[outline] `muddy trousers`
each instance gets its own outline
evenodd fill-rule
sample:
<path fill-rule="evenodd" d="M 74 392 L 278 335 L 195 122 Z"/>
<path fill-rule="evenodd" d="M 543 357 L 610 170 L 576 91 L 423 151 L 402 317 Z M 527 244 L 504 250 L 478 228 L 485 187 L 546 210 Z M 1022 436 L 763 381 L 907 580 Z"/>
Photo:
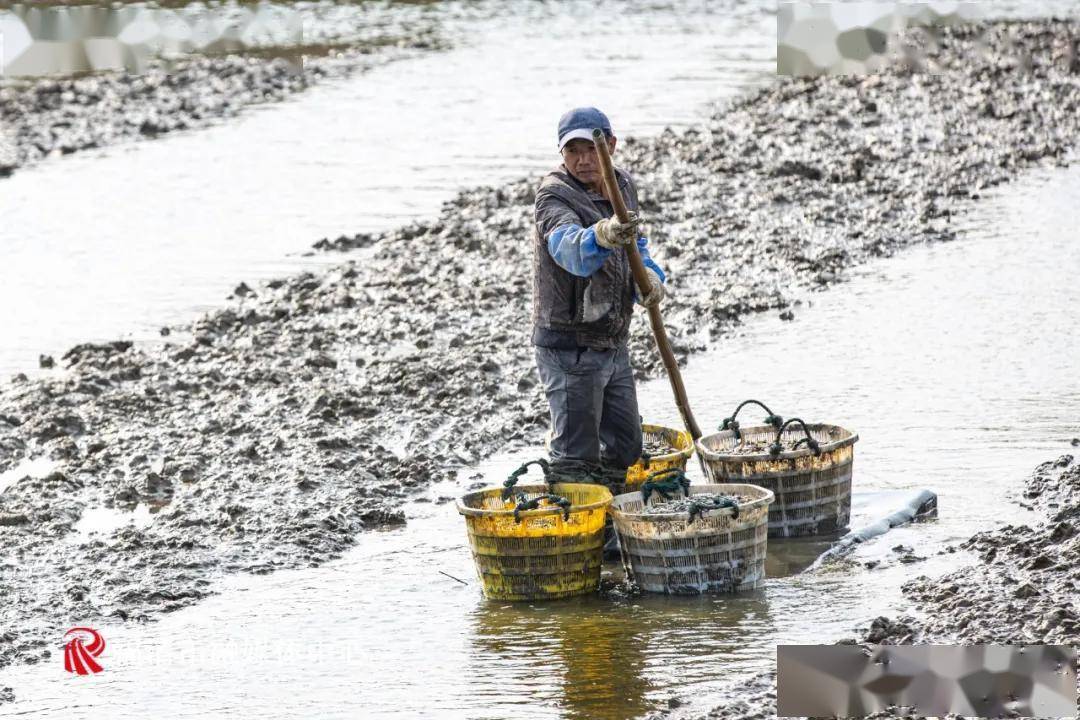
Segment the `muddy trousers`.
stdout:
<path fill-rule="evenodd" d="M 536 346 L 538 371 L 550 406 L 552 434 L 550 456 L 552 473 L 573 480 L 603 483 L 618 493 L 627 468 L 638 460 L 642 449 L 642 434 L 634 381 L 627 348 L 623 346 L 616 349 L 555 349 Z M 605 528 L 604 559 L 617 559 L 620 553 L 617 538 L 609 515 Z M 591 477 L 582 477 L 587 471 Z"/>
<path fill-rule="evenodd" d="M 553 471 L 570 474 L 583 471 L 604 470 L 616 476 L 639 459 L 642 447 L 642 434 L 635 387 L 628 349 L 625 345 L 614 349 L 560 349 L 535 347 L 539 375 L 550 406 L 552 434 L 550 455 Z"/>

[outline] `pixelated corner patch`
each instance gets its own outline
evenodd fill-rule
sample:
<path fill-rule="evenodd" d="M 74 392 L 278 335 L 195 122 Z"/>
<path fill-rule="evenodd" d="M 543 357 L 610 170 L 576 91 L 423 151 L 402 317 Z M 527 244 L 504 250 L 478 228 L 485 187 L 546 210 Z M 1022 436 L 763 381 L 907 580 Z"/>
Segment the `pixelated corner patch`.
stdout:
<path fill-rule="evenodd" d="M 781 717 L 861 717 L 895 707 L 924 716 L 943 717 L 949 713 L 967 717 L 1077 717 L 1077 655 L 1074 647 L 1041 645 L 908 646 L 876 645 L 786 645 L 777 647 L 777 715 Z"/>
<path fill-rule="evenodd" d="M 947 25 L 970 23 L 984 16 L 984 7 L 976 3 L 893 3 L 877 2 L 827 3 L 789 2 L 779 4 L 777 19 L 777 74 L 790 76 L 861 75 L 878 72 L 888 65 L 902 63 L 925 71 L 922 48 L 933 41 L 939 28 Z"/>

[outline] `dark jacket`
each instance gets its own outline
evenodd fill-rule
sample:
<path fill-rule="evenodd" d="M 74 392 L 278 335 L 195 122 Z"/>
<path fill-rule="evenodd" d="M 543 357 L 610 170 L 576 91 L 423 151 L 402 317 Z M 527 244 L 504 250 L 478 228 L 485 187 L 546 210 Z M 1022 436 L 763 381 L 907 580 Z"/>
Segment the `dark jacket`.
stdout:
<path fill-rule="evenodd" d="M 611 204 L 602 196 L 590 190 L 561 166 L 544 177 L 536 195 L 533 276 L 533 343 L 538 346 L 558 348 L 590 347 L 599 348 L 617 347 L 627 342 L 635 292 L 627 255 L 624 250 L 609 251 L 599 268 L 586 277 L 576 275 L 563 268 L 552 256 L 548 242 L 553 232 L 584 231 L 584 237 L 592 233 L 591 226 L 602 219 L 613 215 Z M 637 191 L 629 175 L 617 168 L 616 173 L 627 210 L 638 210 Z M 590 240 L 596 250 L 594 233 Z"/>

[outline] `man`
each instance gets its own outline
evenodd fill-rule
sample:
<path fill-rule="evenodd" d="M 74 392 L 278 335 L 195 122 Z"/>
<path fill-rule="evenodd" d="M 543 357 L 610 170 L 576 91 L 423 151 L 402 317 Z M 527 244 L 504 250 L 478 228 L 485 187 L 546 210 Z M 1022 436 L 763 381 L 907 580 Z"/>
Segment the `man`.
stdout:
<path fill-rule="evenodd" d="M 617 142 L 607 117 L 594 107 L 570 109 L 558 122 L 558 146 L 564 162 L 543 179 L 535 199 L 533 306 L 533 341 L 540 378 L 550 405 L 552 430 L 551 455 L 553 472 L 580 478 L 585 472 L 606 483 L 622 482 L 626 468 L 638 460 L 643 443 L 633 375 L 627 346 L 629 326 L 634 302 L 651 307 L 664 297 L 664 274 L 648 254 L 647 239 L 639 234 L 637 190 L 625 171 L 616 170 L 620 191 L 631 216 L 626 224 L 619 223 L 605 194 L 602 173 L 592 134 L 594 128 L 603 129 L 610 153 L 614 154 Z M 631 272 L 625 246 L 636 242 L 650 278 L 650 291 L 640 299 Z"/>

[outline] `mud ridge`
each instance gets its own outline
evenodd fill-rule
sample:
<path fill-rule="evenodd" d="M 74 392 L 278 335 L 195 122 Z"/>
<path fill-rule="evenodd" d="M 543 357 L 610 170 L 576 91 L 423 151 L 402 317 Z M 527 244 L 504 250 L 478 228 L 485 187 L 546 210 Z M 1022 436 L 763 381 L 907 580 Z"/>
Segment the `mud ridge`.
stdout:
<path fill-rule="evenodd" d="M 0 473 L 28 458 L 51 457 L 57 465 L 46 477 L 25 476 L 0 491 L 0 533 L 6 550 L 0 563 L 0 664 L 40 661 L 50 656 L 69 620 L 141 622 L 191 604 L 210 592 L 220 574 L 313 565 L 340 555 L 362 530 L 405 521 L 401 509 L 413 493 L 500 449 L 538 442 L 548 420 L 528 341 L 531 270 L 531 206 L 535 177 L 499 187 L 471 190 L 448 202 L 437 219 L 374 237 L 346 238 L 330 246 L 364 245 L 333 268 L 249 287 L 241 284 L 231 302 L 149 348 L 122 342 L 76 346 L 40 381 L 18 376 L 0 390 Z M 718 112 L 696 130 L 625 143 L 618 160 L 637 174 L 655 255 L 672 277 L 665 315 L 676 353 L 683 359 L 720 336 L 748 313 L 791 308 L 799 297 L 841 280 L 847 268 L 913 244 L 951 239 L 950 221 L 984 191 L 1035 164 L 1063 162 L 1080 126 L 1080 82 L 1057 49 L 1076 42 L 1076 27 L 1064 22 L 995 25 L 985 28 L 989 54 L 976 53 L 977 28 L 948 31 L 937 54 L 939 75 L 903 71 L 867 78 L 784 80 Z M 141 505 L 154 509 L 153 522 L 86 541 L 73 531 L 85 510 L 106 506 L 122 511 Z M 661 373 L 644 320 L 637 317 L 632 342 L 633 361 L 641 378 Z M 1014 48 L 1027 48 L 1035 60 L 1029 70 L 1015 67 Z M 792 174 L 793 162 L 817 170 Z"/>

